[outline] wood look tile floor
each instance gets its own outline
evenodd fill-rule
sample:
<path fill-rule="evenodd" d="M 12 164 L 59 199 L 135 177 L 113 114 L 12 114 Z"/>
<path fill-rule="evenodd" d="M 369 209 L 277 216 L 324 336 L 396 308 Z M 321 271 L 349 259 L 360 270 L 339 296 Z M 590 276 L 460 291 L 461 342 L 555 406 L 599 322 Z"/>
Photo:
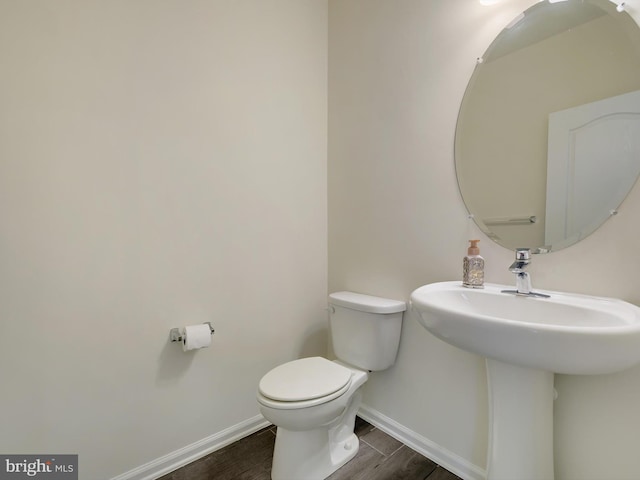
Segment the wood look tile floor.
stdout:
<path fill-rule="evenodd" d="M 357 417 L 355 432 L 360 440 L 360 448 L 356 457 L 329 477 L 329 480 L 460 480 L 460 478 L 419 454 L 397 440 Z M 162 477 L 158 480 L 270 480 L 271 461 L 275 438 L 276 427 L 268 427 Z"/>

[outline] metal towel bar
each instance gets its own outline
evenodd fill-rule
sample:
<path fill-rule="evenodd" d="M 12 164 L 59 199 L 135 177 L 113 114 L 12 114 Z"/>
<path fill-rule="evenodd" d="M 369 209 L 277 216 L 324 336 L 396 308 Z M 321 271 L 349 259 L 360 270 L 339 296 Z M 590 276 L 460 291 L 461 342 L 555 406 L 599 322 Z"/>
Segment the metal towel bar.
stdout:
<path fill-rule="evenodd" d="M 530 216 L 516 217 L 505 217 L 489 218 L 483 219 L 483 223 L 488 226 L 505 225 L 522 225 L 533 224 L 537 222 L 537 218 L 534 214 Z"/>

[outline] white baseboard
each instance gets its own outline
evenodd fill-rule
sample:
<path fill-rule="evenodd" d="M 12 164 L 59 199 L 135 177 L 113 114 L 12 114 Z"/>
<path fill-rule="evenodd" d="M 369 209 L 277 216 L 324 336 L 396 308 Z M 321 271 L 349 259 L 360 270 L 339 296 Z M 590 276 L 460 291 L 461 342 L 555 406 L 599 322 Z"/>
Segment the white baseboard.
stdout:
<path fill-rule="evenodd" d="M 194 443 L 170 453 L 148 463 L 112 478 L 111 480 L 154 480 L 217 450 L 222 448 L 261 429 L 271 424 L 261 415 L 256 416 Z"/>
<path fill-rule="evenodd" d="M 271 424 L 260 415 L 249 419 L 208 437 L 112 478 L 111 480 L 154 480 L 232 443 Z M 484 470 L 452 452 L 404 426 L 372 408 L 362 404 L 359 411 L 358 415 L 376 427 L 465 480 L 486 480 L 486 474 Z"/>
<path fill-rule="evenodd" d="M 486 471 L 465 459 L 402 425 L 381 413 L 363 404 L 359 410 L 358 415 L 365 420 L 406 445 L 421 454 L 465 480 L 486 480 Z"/>

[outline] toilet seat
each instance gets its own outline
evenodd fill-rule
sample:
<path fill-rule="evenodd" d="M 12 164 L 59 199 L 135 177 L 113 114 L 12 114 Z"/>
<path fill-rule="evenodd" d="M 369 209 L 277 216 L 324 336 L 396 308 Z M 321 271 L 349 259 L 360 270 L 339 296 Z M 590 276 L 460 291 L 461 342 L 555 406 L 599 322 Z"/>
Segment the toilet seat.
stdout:
<path fill-rule="evenodd" d="M 305 408 L 327 402 L 345 393 L 351 384 L 352 370 L 321 357 L 308 357 L 283 364 L 268 372 L 261 380 L 259 384 L 259 401 L 267 406 L 283 409 Z"/>

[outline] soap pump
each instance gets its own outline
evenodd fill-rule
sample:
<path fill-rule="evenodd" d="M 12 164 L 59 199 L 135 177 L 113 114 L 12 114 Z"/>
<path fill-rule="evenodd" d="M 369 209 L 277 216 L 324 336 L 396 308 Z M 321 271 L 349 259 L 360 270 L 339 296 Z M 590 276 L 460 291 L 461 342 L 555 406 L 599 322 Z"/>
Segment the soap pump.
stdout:
<path fill-rule="evenodd" d="M 471 288 L 484 288 L 484 259 L 479 255 L 480 251 L 477 245 L 480 240 L 469 240 L 470 246 L 469 245 L 467 256 L 464 257 L 463 262 L 463 286 Z"/>

